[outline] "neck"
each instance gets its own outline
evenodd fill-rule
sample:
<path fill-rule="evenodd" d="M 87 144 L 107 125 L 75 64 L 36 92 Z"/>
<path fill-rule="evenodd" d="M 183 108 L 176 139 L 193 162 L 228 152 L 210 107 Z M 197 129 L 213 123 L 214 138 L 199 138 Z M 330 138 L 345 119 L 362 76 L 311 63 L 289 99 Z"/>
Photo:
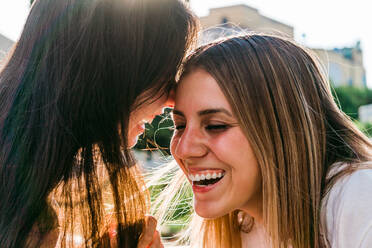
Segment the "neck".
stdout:
<path fill-rule="evenodd" d="M 254 196 L 241 208 L 239 209 L 241 210 L 249 215 L 254 218 L 255 222 L 257 222 L 261 224 L 263 224 L 263 204 L 262 194 L 260 190 L 255 196 Z"/>

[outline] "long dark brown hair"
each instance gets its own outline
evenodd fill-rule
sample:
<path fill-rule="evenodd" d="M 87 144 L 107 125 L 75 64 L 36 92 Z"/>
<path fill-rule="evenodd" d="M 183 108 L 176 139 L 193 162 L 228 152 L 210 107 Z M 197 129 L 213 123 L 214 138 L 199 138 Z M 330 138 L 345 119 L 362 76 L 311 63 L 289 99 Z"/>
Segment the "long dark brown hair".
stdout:
<path fill-rule="evenodd" d="M 271 239 L 271 246 L 276 248 L 283 247 L 301 248 L 306 247 L 320 248 L 327 245 L 326 232 L 323 226 L 321 215 L 322 204 L 326 194 L 338 178 L 359 168 L 370 167 L 372 144 L 364 134 L 359 131 L 353 123 L 337 106 L 332 95 L 330 85 L 315 57 L 306 49 L 285 38 L 262 34 L 249 34 L 233 37 L 201 47 L 188 58 L 183 68 L 182 78 L 198 69 L 204 70 L 214 78 L 228 101 L 240 125 L 255 154 L 262 174 L 263 224 Z M 217 219 L 199 221 L 200 226 L 191 226 L 196 235 L 190 239 L 198 247 L 241 247 L 240 232 L 237 219 L 237 210 Z M 328 178 L 329 172 L 334 169 L 339 172 Z"/>
<path fill-rule="evenodd" d="M 192 42 L 197 30 L 195 18 L 179 0 L 40 0 L 34 2 L 22 33 L 0 75 L 0 247 L 25 247 L 31 229 L 37 222 L 41 227 L 52 214 L 42 214 L 51 211 L 50 198 L 64 210 L 58 213 L 62 234 L 61 246 L 73 246 L 72 235 L 76 232 L 82 235 L 86 247 L 103 247 L 101 236 L 105 233 L 105 217 L 109 214 L 117 226 L 117 242 L 120 247 L 135 247 L 142 229 L 143 220 L 148 207 L 148 200 L 141 176 L 137 174 L 134 160 L 128 147 L 126 137 L 130 113 L 156 96 L 167 94 L 172 86 L 179 67 Z M 106 199 L 113 204 L 110 214 L 103 204 Z M 101 182 L 99 175 L 106 175 L 108 180 Z M 109 194 L 101 195 L 105 186 Z"/>

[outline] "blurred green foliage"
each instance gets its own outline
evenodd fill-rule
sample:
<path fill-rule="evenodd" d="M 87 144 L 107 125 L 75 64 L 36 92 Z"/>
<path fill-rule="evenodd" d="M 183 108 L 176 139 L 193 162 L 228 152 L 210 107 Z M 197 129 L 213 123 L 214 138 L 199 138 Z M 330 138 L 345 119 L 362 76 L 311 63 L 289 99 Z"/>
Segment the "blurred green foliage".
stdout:
<path fill-rule="evenodd" d="M 193 194 L 191 187 L 186 181 L 185 184 L 172 196 L 174 197 L 171 202 L 168 206 L 165 219 L 166 219 L 166 222 L 162 223 L 162 237 L 170 238 L 182 230 L 187 227 L 187 226 L 190 221 L 191 216 L 193 212 L 192 202 Z M 168 179 L 165 179 L 166 183 L 154 185 L 149 187 L 150 194 L 151 198 L 151 204 L 154 208 L 154 203 L 160 194 L 164 191 L 166 186 L 168 186 Z"/>
<path fill-rule="evenodd" d="M 336 101 L 341 110 L 353 119 L 359 119 L 358 113 L 358 109 L 361 105 L 372 104 L 372 90 L 367 88 L 362 88 L 350 86 L 342 86 L 338 87 L 334 87 L 333 93 Z"/>
<path fill-rule="evenodd" d="M 371 122 L 367 122 L 363 123 L 358 121 L 354 121 L 354 122 L 359 129 L 360 130 L 369 137 L 372 137 L 372 124 Z"/>
<path fill-rule="evenodd" d="M 153 150 L 158 149 L 166 155 L 170 155 L 169 145 L 170 147 L 170 140 L 173 134 L 173 122 L 170 115 L 171 109 L 166 108 L 163 114 L 155 117 L 151 124 L 146 124 L 145 131 L 139 138 L 137 143 L 135 147 L 136 149 L 147 150 Z"/>
<path fill-rule="evenodd" d="M 368 137 L 372 137 L 372 123 L 369 122 L 365 123 L 360 122 L 359 119 L 358 110 L 360 106 L 368 104 L 372 104 L 372 90 L 368 88 L 364 88 L 349 86 L 341 86 L 339 87 L 333 87 L 333 94 L 338 105 L 340 109 L 350 117 L 361 131 L 365 133 Z"/>

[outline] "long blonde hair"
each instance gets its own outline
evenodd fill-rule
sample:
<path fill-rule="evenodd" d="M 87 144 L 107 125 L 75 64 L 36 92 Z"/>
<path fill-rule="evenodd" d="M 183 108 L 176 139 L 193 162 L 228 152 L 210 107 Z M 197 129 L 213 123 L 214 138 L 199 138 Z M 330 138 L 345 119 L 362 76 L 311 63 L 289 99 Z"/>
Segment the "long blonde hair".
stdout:
<path fill-rule="evenodd" d="M 230 104 L 243 132 L 250 143 L 258 161 L 262 176 L 263 214 L 263 225 L 271 239 L 272 247 L 324 247 L 328 241 L 322 238 L 323 233 L 320 217 L 321 201 L 337 178 L 358 168 L 357 164 L 371 159 L 371 151 L 372 145 L 366 136 L 357 129 L 353 123 L 337 106 L 332 95 L 330 85 L 316 59 L 310 52 L 289 40 L 275 36 L 260 34 L 250 34 L 230 38 L 200 47 L 188 59 L 184 66 L 181 78 L 197 69 L 203 69 L 215 79 Z M 199 228 L 192 228 L 198 233 L 191 238 L 191 243 L 200 247 L 241 247 L 240 234 L 235 211 L 225 216 L 212 220 L 203 220 Z M 329 179 L 325 178 L 330 169 L 337 161 L 348 166 Z"/>

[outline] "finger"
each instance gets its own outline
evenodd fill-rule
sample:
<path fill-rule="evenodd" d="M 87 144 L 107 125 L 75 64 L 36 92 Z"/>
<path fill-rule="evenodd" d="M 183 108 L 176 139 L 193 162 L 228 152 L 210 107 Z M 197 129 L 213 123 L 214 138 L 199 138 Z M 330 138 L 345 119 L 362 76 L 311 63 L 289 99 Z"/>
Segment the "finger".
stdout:
<path fill-rule="evenodd" d="M 161 243 L 160 235 L 158 231 L 157 230 L 154 234 L 152 245 L 149 247 L 154 248 L 162 248 L 163 246 L 162 241 Z"/>
<path fill-rule="evenodd" d="M 143 231 L 141 235 L 138 243 L 137 248 L 146 248 L 152 242 L 156 228 L 157 222 L 155 218 L 151 216 L 146 216 L 145 221 L 145 223 Z"/>

